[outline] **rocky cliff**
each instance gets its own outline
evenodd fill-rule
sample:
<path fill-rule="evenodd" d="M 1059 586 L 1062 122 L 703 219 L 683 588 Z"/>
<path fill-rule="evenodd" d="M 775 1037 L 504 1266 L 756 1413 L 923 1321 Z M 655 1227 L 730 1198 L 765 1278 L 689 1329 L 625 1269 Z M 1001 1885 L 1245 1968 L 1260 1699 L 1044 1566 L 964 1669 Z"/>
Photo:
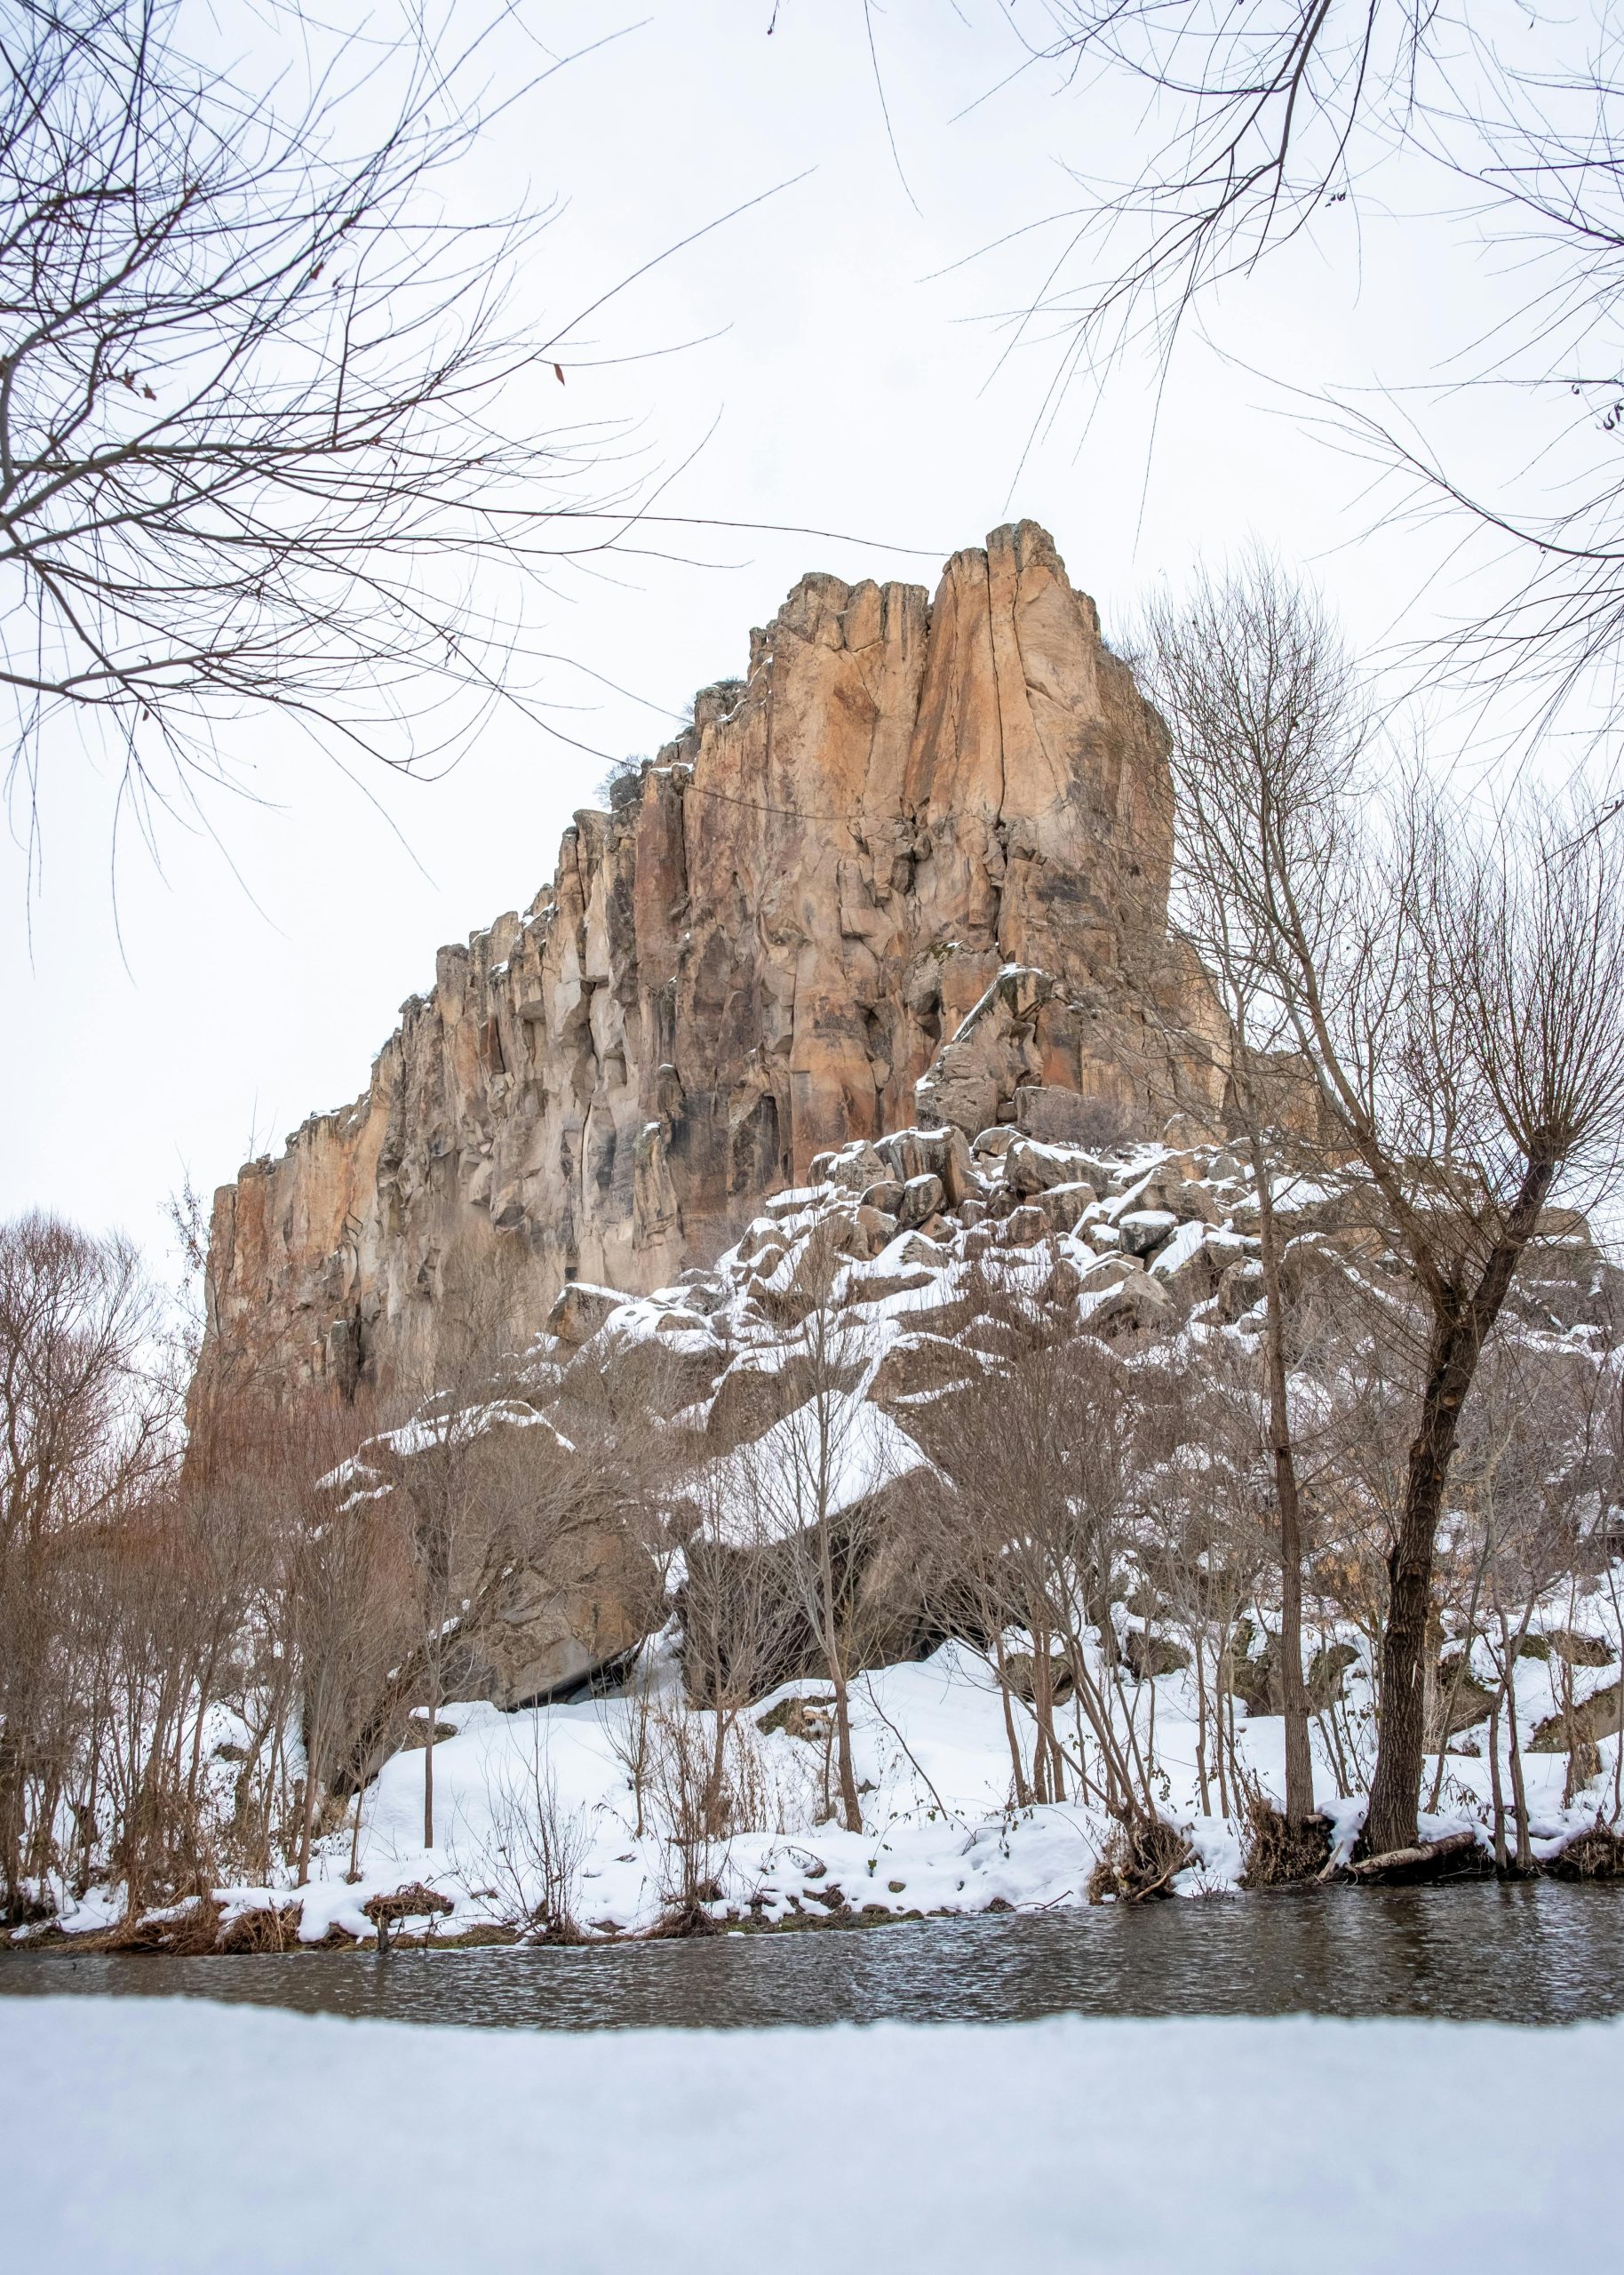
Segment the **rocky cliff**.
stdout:
<path fill-rule="evenodd" d="M 1166 935 L 1171 826 L 1163 730 L 1040 528 L 1023 522 L 949 561 L 937 590 L 808 576 L 752 643 L 747 678 L 702 690 L 685 735 L 617 784 L 609 813 L 581 811 L 563 837 L 554 878 L 530 906 L 439 953 L 434 991 L 410 999 L 355 1104 L 304 1123 L 279 1158 L 253 1161 L 215 1196 L 200 1397 L 237 1384 L 429 1380 L 474 1331 L 530 1334 L 569 1279 L 648 1291 L 717 1255 L 771 1192 L 803 1177 L 814 1153 L 912 1122 L 976 1130 L 1020 1117 L 1019 1091 L 1055 1115 L 1056 1091 L 1078 1099 L 1078 1137 L 1092 1117 L 1148 1136 L 1177 1108 L 1211 1122 L 1223 1092 L 1214 1012 L 1198 970 Z"/>

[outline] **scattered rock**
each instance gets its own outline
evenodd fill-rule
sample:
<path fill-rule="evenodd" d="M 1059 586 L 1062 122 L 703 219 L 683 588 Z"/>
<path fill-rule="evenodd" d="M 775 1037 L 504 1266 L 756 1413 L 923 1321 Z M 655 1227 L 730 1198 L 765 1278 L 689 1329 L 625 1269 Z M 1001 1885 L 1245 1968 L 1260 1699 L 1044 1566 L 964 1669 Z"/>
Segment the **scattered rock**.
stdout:
<path fill-rule="evenodd" d="M 901 1203 L 896 1213 L 899 1226 L 904 1230 L 920 1227 L 939 1213 L 944 1202 L 945 1195 L 941 1179 L 934 1174 L 927 1173 L 910 1177 L 904 1185 Z"/>
<path fill-rule="evenodd" d="M 1617 1654 L 1604 1640 L 1580 1632 L 1557 1629 L 1529 1633 L 1524 1640 L 1519 1655 L 1545 1661 L 1554 1656 L 1572 1666 L 1599 1667 L 1612 1664 Z"/>
<path fill-rule="evenodd" d="M 1596 1691 L 1575 1705 L 1572 1717 L 1567 1719 L 1559 1712 L 1543 1720 L 1527 1742 L 1528 1752 L 1556 1754 L 1568 1752 L 1572 1739 L 1593 1747 L 1615 1736 L 1624 1736 L 1624 1679 Z"/>
<path fill-rule="evenodd" d="M 1079 1322 L 1092 1333 L 1109 1339 L 1151 1335 L 1166 1327 L 1172 1314 L 1172 1305 L 1166 1292 L 1141 1271 L 1130 1273 L 1114 1284 L 1096 1292 L 1096 1275 L 1091 1275 L 1078 1305 Z"/>
<path fill-rule="evenodd" d="M 410 1718 L 399 1742 L 398 1751 L 402 1752 L 426 1749 L 428 1742 L 428 1724 L 425 1716 L 414 1712 Z M 436 1720 L 434 1725 L 434 1740 L 437 1746 L 457 1737 L 459 1734 L 458 1726 Z"/>
<path fill-rule="evenodd" d="M 1347 1673 L 1359 1663 L 1360 1653 L 1354 1646 L 1338 1643 L 1318 1649 L 1310 1662 L 1305 1680 L 1307 1703 L 1310 1712 L 1323 1712 L 1344 1696 Z"/>
<path fill-rule="evenodd" d="M 781 1700 L 768 1713 L 757 1720 L 756 1728 L 765 1736 L 781 1732 L 792 1738 L 820 1745 L 828 1740 L 832 1726 L 832 1716 L 835 1703 L 834 1697 L 815 1698 L 794 1695 Z"/>
<path fill-rule="evenodd" d="M 1249 1259 L 1230 1265 L 1222 1273 L 1216 1290 L 1220 1316 L 1231 1325 L 1262 1301 L 1266 1291 L 1262 1265 L 1254 1260 Z"/>
<path fill-rule="evenodd" d="M 1150 1680 L 1184 1669 L 1191 1664 L 1191 1655 L 1188 1648 L 1173 1639 L 1129 1628 L 1123 1643 L 1123 1657 L 1133 1673 L 1140 1680 Z"/>
<path fill-rule="evenodd" d="M 1028 1246 L 1047 1239 L 1052 1229 L 1050 1218 L 1045 1209 L 1034 1204 L 1024 1204 L 1010 1211 L 1000 1222 L 999 1234 L 999 1241 L 1006 1246 Z"/>
<path fill-rule="evenodd" d="M 1106 1099 L 1082 1096 L 1079 1092 L 1047 1085 L 1020 1085 L 1014 1095 L 1015 1126 L 1023 1135 L 1049 1145 L 1111 1145 L 1128 1137 L 1134 1117 L 1132 1109 Z"/>
<path fill-rule="evenodd" d="M 865 1142 L 846 1147 L 838 1153 L 816 1157 L 825 1178 L 853 1195 L 862 1195 L 874 1184 L 888 1180 L 888 1164 L 872 1145 Z"/>
<path fill-rule="evenodd" d="M 1030 1704 L 1036 1700 L 1037 1661 L 1031 1653 L 1021 1652 L 1009 1654 L 1006 1665 L 1011 1686 L 1017 1695 Z M 1063 1655 L 1051 1655 L 1049 1668 L 1050 1696 L 1053 1703 L 1058 1706 L 1071 1698 L 1074 1686 L 1070 1668 Z"/>
<path fill-rule="evenodd" d="M 546 1329 L 568 1348 L 578 1348 L 601 1328 L 611 1313 L 627 1300 L 624 1294 L 588 1282 L 574 1281 L 563 1286 L 551 1306 L 546 1318 Z"/>
<path fill-rule="evenodd" d="M 1073 1230 L 1089 1209 L 1096 1205 L 1097 1198 L 1094 1187 L 1087 1182 L 1078 1181 L 1050 1187 L 1036 1198 L 1034 1205 L 1040 1209 L 1051 1230 L 1058 1233 Z"/>
<path fill-rule="evenodd" d="M 1126 1252 L 1142 1257 L 1147 1257 L 1176 1229 L 1179 1220 L 1171 1211 L 1157 1209 L 1141 1209 L 1128 1212 L 1117 1219 L 1117 1229 L 1121 1246 Z"/>

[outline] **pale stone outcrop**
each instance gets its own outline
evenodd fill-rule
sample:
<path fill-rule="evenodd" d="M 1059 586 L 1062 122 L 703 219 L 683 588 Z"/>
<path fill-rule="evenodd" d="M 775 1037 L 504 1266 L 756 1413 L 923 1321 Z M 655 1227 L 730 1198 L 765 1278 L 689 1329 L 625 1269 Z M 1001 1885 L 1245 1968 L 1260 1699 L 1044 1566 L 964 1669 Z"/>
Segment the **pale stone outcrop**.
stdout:
<path fill-rule="evenodd" d="M 1166 930 L 1171 833 L 1164 731 L 1041 530 L 1023 522 L 950 561 L 937 590 L 808 576 L 751 644 L 748 678 L 701 691 L 690 730 L 565 834 L 553 881 L 528 909 L 440 952 L 433 992 L 410 1000 L 354 1105 L 306 1122 L 280 1157 L 251 1162 L 216 1196 L 199 1395 L 312 1380 L 426 1383 L 493 1318 L 513 1337 L 536 1332 L 568 1281 L 649 1290 L 717 1254 L 768 1193 L 802 1178 L 817 1151 L 917 1122 L 976 1130 L 1018 1116 L 1017 1091 L 1066 1090 L 1150 1134 L 1176 1108 L 1210 1124 L 1222 1102 L 1217 1019 L 1199 971 Z"/>

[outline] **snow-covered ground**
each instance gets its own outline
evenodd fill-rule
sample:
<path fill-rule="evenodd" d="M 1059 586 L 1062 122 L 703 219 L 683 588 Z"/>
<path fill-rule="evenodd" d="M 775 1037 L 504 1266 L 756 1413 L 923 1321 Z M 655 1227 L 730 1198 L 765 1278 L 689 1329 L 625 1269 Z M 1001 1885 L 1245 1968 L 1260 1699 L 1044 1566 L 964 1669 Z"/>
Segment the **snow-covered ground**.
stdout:
<path fill-rule="evenodd" d="M 177 2000 L 0 2000 L 0 2184 L 7 2263 L 38 2275 L 204 2275 L 317 2270 L 341 2275 L 452 2275 L 460 2269 L 536 2269 L 571 2275 L 802 2275 L 1121 2271 L 1395 2275 L 1615 2263 L 1624 2153 L 1624 2023 L 1544 2032 L 1410 2022 L 1057 2020 L 998 2027 L 882 2025 L 812 2032 L 511 2033 L 337 2021 Z"/>
<path fill-rule="evenodd" d="M 1010 1808 L 1011 1765 L 998 1684 L 987 1660 L 961 1643 L 948 1643 L 927 1659 L 862 1675 L 853 1687 L 855 1749 L 865 1822 L 860 1835 L 823 1820 L 824 1747 L 814 1738 L 759 1728 L 785 1699 L 827 1700 L 827 1687 L 811 1679 L 785 1686 L 742 1716 L 735 1745 L 744 1749 L 750 1822 L 704 1858 L 719 1890 L 712 1911 L 773 1923 L 800 1914 L 821 1920 L 835 1904 L 881 1913 L 982 1911 L 995 1904 L 1037 1911 L 1082 1903 L 1111 1820 L 1079 1800 L 1018 1810 Z M 575 1854 L 569 1909 L 589 1935 L 648 1931 L 669 1908 L 677 1866 L 657 1776 L 649 1775 L 641 1834 L 631 1772 L 640 1710 L 652 1716 L 644 1748 L 657 1749 L 660 1707 L 681 1713 L 680 1674 L 666 1644 L 653 1646 L 651 1699 L 621 1696 L 507 1714 L 482 1703 L 442 1708 L 442 1721 L 458 1731 L 435 1746 L 436 1847 L 422 1847 L 424 1752 L 395 1754 L 363 1797 L 359 1879 L 351 1883 L 348 1827 L 317 1848 L 309 1887 L 219 1890 L 227 1912 L 299 1904 L 300 1939 L 316 1943 L 334 1926 L 362 1937 L 374 1932 L 362 1908 L 370 1896 L 420 1881 L 442 1893 L 455 1908 L 437 1935 L 512 1921 L 516 1902 L 535 1900 L 534 1827 L 544 1810 Z M 1143 1687 L 1137 1716 L 1145 1728 L 1152 1688 L 1163 1811 L 1187 1829 L 1198 1862 L 1175 1881 L 1174 1894 L 1194 1897 L 1234 1888 L 1243 1866 L 1237 1820 L 1200 1811 L 1190 1676 L 1174 1672 Z M 1564 1811 L 1565 1755 L 1532 1752 L 1524 1760 L 1536 1853 L 1545 1853 L 1611 1803 L 1616 1740 L 1606 1740 L 1592 1789 Z M 1484 1756 L 1450 1755 L 1441 1813 L 1422 1822 L 1432 1834 L 1475 1823 L 1485 1840 L 1490 1766 Z M 1241 1717 L 1238 1747 L 1246 1771 L 1277 1797 L 1284 1788 L 1284 1726 L 1277 1717 Z M 1548 1666 L 1526 1659 L 1518 1664 L 1519 1720 L 1529 1729 L 1552 1710 Z M 1357 1805 L 1342 1801 L 1317 1739 L 1317 1795 L 1350 1847 L 1360 1820 Z M 65 1915 L 63 1926 L 82 1932 L 111 1923 L 118 1905 L 103 1891 Z M 1078 1744 L 1070 1708 L 1059 1718 L 1062 1738 Z"/>

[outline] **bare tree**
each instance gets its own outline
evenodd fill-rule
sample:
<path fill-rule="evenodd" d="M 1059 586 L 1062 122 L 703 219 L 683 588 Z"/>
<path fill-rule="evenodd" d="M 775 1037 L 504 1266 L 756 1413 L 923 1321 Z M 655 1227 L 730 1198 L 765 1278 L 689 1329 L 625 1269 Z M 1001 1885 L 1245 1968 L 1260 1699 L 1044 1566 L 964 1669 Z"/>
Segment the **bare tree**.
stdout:
<path fill-rule="evenodd" d="M 78 1540 L 161 1482 L 172 1450 L 172 1409 L 164 1397 L 154 1398 L 149 1369 L 157 1306 L 133 1247 L 121 1240 L 97 1241 L 58 1219 L 33 1213 L 0 1227 L 0 1880 L 9 1912 L 21 1904 L 31 1794 L 43 1838 L 34 1861 L 42 1862 L 54 1813 L 49 1795 L 60 1787 L 74 1743 L 62 1718 L 74 1696 L 74 1558 Z"/>
<path fill-rule="evenodd" d="M 1198 1783 L 1205 1812 L 1215 1785 L 1219 1815 L 1239 1814 L 1244 1776 L 1238 1758 L 1235 1703 L 1246 1685 L 1240 1666 L 1254 1611 L 1264 1633 L 1263 1659 L 1268 1667 L 1277 1664 L 1276 1648 L 1262 1604 L 1267 1574 L 1278 1554 L 1278 1511 L 1273 1495 L 1267 1393 L 1260 1393 L 1255 1355 L 1225 1338 L 1212 1337 L 1185 1361 L 1164 1367 L 1149 1427 L 1141 1431 L 1132 1488 L 1142 1515 L 1140 1555 L 1155 1596 L 1190 1643 L 1196 1689 Z M 1282 1692 L 1288 1659 L 1283 1619 L 1278 1648 Z"/>
<path fill-rule="evenodd" d="M 300 1885 L 309 1877 L 311 1847 L 335 1786 L 355 1784 L 357 1826 L 363 1766 L 351 1758 L 387 1693 L 389 1673 L 412 1644 L 412 1569 L 400 1497 L 363 1489 L 334 1491 L 330 1480 L 363 1435 L 363 1423 L 352 1403 L 312 1401 L 278 1417 L 289 1457 L 283 1462 L 283 1521 L 287 1531 L 291 1637 L 299 1669 L 306 1782 L 295 1869 Z"/>
<path fill-rule="evenodd" d="M 448 1670 L 457 1664 L 456 1639 L 494 1551 L 500 1557 L 499 1537 L 508 1508 L 504 1467 L 489 1438 L 498 1419 L 479 1393 L 490 1386 L 463 1375 L 450 1386 L 431 1394 L 403 1425 L 381 1442 L 394 1451 L 393 1486 L 408 1512 L 416 1602 L 417 1647 L 407 1669 L 407 1683 L 418 1698 L 425 1717 L 423 1846 L 431 1850 L 435 1845 L 434 1766 L 439 1710 L 445 1699 Z"/>
<path fill-rule="evenodd" d="M 1295 1825 L 1313 1813 L 1314 1799 L 1302 1647 L 1302 1521 L 1287 1378 L 1281 1237 L 1275 1208 L 1276 1156 L 1286 1134 L 1270 1094 L 1269 1059 L 1293 1041 L 1290 1007 L 1275 982 L 1274 939 L 1245 874 L 1259 841 L 1278 829 L 1312 841 L 1330 822 L 1327 802 L 1360 748 L 1365 730 L 1353 672 L 1328 627 L 1305 605 L 1290 623 L 1275 606 L 1275 584 L 1266 563 L 1255 558 L 1247 579 L 1272 627 L 1233 637 L 1217 655 L 1199 648 L 1206 620 L 1160 602 L 1149 619 L 1149 690 L 1173 729 L 1171 784 L 1176 815 L 1175 904 L 1181 928 L 1215 978 L 1228 1027 L 1230 1099 L 1249 1151 L 1255 1183 L 1265 1321 L 1262 1343 L 1282 1567 L 1281 1657 L 1286 1738 L 1286 1816 Z"/>
<path fill-rule="evenodd" d="M 1624 886 L 1618 833 L 1592 812 L 1511 811 L 1485 829 L 1412 770 L 1384 790 L 1361 775 L 1344 661 L 1322 620 L 1284 579 L 1259 566 L 1222 586 L 1204 581 L 1167 640 L 1180 661 L 1175 737 L 1217 778 L 1236 779 L 1235 818 L 1247 833 L 1224 881 L 1316 1085 L 1329 1138 L 1354 1168 L 1373 1219 L 1405 1265 L 1427 1321 L 1416 1421 L 1389 1562 L 1390 1588 L 1382 1649 L 1381 1731 L 1367 1837 L 1377 1850 L 1413 1845 L 1425 1729 L 1425 1671 L 1433 1555 L 1462 1407 L 1521 1259 L 1560 1178 L 1576 1198 L 1605 1185 L 1624 1122 Z M 1319 722 L 1292 770 L 1278 766 L 1271 740 L 1246 731 L 1246 691 L 1259 688 L 1280 714 Z"/>
<path fill-rule="evenodd" d="M 938 1431 L 938 1455 L 951 1490 L 933 1496 L 943 1533 L 930 1559 L 938 1616 L 986 1649 L 999 1687 L 1017 1806 L 1066 1799 L 1070 1788 L 1090 1799 L 1089 1745 L 1100 1798 L 1133 1833 L 1156 1826 L 1153 1720 L 1142 1729 L 1141 1708 L 1154 1694 L 1150 1654 L 1134 1645 L 1126 1659 L 1114 1608 L 1139 1570 L 1134 1494 L 1141 1411 L 1138 1386 L 1120 1361 L 1096 1337 L 1076 1335 L 1015 1298 L 1005 1309 L 1021 1339 L 1007 1361 L 957 1394 Z M 1058 1710 L 1070 1703 L 1073 1728 L 1068 1745 Z M 1020 1733 L 1031 1726 L 1030 1767 Z"/>
<path fill-rule="evenodd" d="M 1464 514 L 1509 571 L 1503 602 L 1449 643 L 1429 643 L 1426 659 L 1435 675 L 1445 658 L 1499 680 L 1514 671 L 1556 706 L 1599 663 L 1616 674 L 1624 638 L 1624 494 L 1616 440 L 1624 409 L 1615 315 L 1624 258 L 1619 198 L 1624 153 L 1613 0 L 1559 11 L 1541 6 L 1497 14 L 1411 0 L 1047 0 L 1046 29 L 1028 38 L 1028 59 L 1101 106 L 1139 108 L 1139 161 L 1126 181 L 1084 160 L 1076 204 L 1041 218 L 1047 264 L 1020 329 L 1060 347 L 1036 425 L 1046 422 L 1074 384 L 1100 385 L 1126 355 L 1144 352 L 1164 371 L 1189 326 L 1266 263 L 1310 243 L 1329 274 L 1357 275 L 1372 254 L 1367 228 L 1407 206 L 1410 241 L 1426 230 L 1443 263 L 1467 259 L 1499 300 L 1435 381 L 1432 413 L 1416 408 L 1428 383 L 1395 373 L 1404 400 L 1372 412 L 1366 396 L 1337 402 L 1332 419 L 1357 451 L 1391 475 L 1412 512 Z M 1473 482 L 1453 455 L 1461 383 L 1498 392 L 1509 454 L 1497 475 Z M 1526 427 L 1532 409 L 1545 412 L 1544 447 L 1531 451 Z"/>
<path fill-rule="evenodd" d="M 399 30 L 331 27 L 286 0 L 258 12 L 262 51 L 234 68 L 209 60 L 206 26 L 175 0 L 22 0 L 7 12 L 0 112 L 0 675 L 12 694 L 11 780 L 31 806 L 45 732 L 64 719 L 99 731 L 123 763 L 128 787 L 162 796 L 232 776 L 219 728 L 268 705 L 334 755 L 370 754 L 406 768 L 453 746 L 498 693 L 521 699 L 521 601 L 569 543 L 546 534 L 555 508 L 621 503 L 580 495 L 580 477 L 602 461 L 602 435 L 585 426 L 545 432 L 514 388 L 563 380 L 566 347 L 515 321 L 508 287 L 550 216 L 534 210 L 482 222 L 436 202 L 448 173 L 527 85 L 511 82 L 496 101 L 476 82 L 493 35 L 514 12 L 404 7 Z"/>
<path fill-rule="evenodd" d="M 548 1417 L 537 1413 L 505 1346 L 506 1321 L 496 1300 L 471 1300 L 462 1321 L 462 1353 L 397 1427 L 375 1439 L 364 1457 L 406 1505 L 416 1577 L 418 1634 L 394 1686 L 397 1695 L 413 1696 L 425 1712 L 425 1847 L 434 1847 L 435 1721 L 450 1681 L 467 1672 L 469 1638 L 502 1620 L 520 1595 L 532 1615 L 539 1598 L 584 1578 L 588 1567 L 596 1589 L 617 1604 L 617 1650 L 608 1636 L 578 1638 L 603 1661 L 617 1656 L 659 1624 L 664 1575 L 653 1552 L 660 1527 L 661 1489 L 670 1483 L 667 1446 L 647 1411 L 627 1401 L 622 1411 L 600 1381 L 574 1385 Z M 657 1356 L 648 1380 L 657 1388 L 666 1378 Z"/>
<path fill-rule="evenodd" d="M 853 1749 L 850 1712 L 851 1679 L 864 1659 L 860 1622 L 861 1580 L 872 1536 L 874 1501 L 897 1473 L 890 1456 L 900 1433 L 859 1394 L 864 1356 L 857 1328 L 841 1307 L 843 1259 L 821 1229 L 803 1244 L 796 1274 L 799 1299 L 807 1305 L 791 1348 L 803 1401 L 760 1439 L 729 1457 L 724 1490 L 737 1497 L 747 1541 L 777 1544 L 775 1553 L 833 1695 L 832 1750 L 841 1820 L 848 1831 L 862 1831 L 862 1809 Z"/>
<path fill-rule="evenodd" d="M 688 1695 L 712 1715 L 712 1816 L 724 1821 L 729 1742 L 744 1712 L 784 1678 L 805 1648 L 806 1619 L 802 1592 L 796 1584 L 796 1561 L 774 1532 L 775 1489 L 748 1446 L 727 1459 L 701 1467 L 688 1488 L 683 1577 L 679 1600 L 681 1667 Z"/>

